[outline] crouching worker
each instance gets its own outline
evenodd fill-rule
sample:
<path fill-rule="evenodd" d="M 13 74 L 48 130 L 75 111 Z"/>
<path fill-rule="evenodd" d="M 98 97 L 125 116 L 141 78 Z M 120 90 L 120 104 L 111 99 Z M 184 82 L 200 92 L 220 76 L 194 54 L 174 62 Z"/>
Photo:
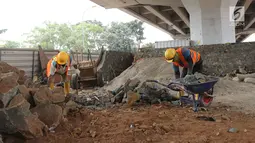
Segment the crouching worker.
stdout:
<path fill-rule="evenodd" d="M 165 51 L 165 60 L 170 63 L 173 63 L 173 67 L 175 76 L 176 79 L 181 78 L 179 77 L 184 78 L 187 74 L 188 76 L 193 74 L 196 72 L 201 72 L 202 68 L 202 64 L 203 62 L 200 54 L 197 52 L 193 50 L 186 48 L 180 48 L 176 49 L 172 48 L 170 48 Z M 182 73 L 180 77 L 180 72 L 179 67 L 183 67 Z"/>
<path fill-rule="evenodd" d="M 64 83 L 64 88 L 65 96 L 67 96 L 69 94 L 70 90 L 70 82 L 68 76 L 68 70 L 71 65 L 72 59 L 72 57 L 67 53 L 63 51 L 61 51 L 55 56 L 51 59 L 49 61 L 47 65 L 47 75 L 50 88 L 50 89 L 54 89 L 54 83 L 55 75 L 57 74 L 61 75 L 62 79 L 62 80 Z"/>

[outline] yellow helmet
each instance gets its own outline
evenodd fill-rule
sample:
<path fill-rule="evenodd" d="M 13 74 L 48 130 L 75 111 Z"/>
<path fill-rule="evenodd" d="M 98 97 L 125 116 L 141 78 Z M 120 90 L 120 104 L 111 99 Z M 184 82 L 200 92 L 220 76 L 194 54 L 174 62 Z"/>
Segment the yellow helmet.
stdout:
<path fill-rule="evenodd" d="M 174 57 L 175 57 L 176 51 L 174 48 L 170 48 L 166 50 L 165 53 L 165 60 L 170 63 L 172 62 Z"/>
<path fill-rule="evenodd" d="M 56 57 L 57 61 L 58 64 L 63 65 L 67 63 L 69 56 L 66 52 L 62 51 L 58 53 Z"/>

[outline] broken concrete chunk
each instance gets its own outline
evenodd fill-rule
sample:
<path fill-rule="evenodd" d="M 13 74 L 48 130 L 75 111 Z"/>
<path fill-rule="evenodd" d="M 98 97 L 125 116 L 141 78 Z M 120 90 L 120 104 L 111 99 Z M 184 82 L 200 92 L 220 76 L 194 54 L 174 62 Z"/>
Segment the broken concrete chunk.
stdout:
<path fill-rule="evenodd" d="M 60 121 L 62 118 L 62 108 L 60 106 L 53 104 L 43 104 L 36 106 L 37 107 L 31 109 L 32 114 L 33 113 L 37 113 L 39 119 L 47 125 L 48 127 L 57 126 L 59 125 Z"/>
<path fill-rule="evenodd" d="M 0 93 L 5 93 L 9 91 L 11 89 L 17 86 L 18 85 L 17 81 L 18 79 L 18 75 L 16 73 L 12 72 L 8 73 L 2 73 L 0 79 L 0 88 L 1 86 L 0 91 Z"/>
<path fill-rule="evenodd" d="M 16 106 L 21 103 L 25 102 L 25 98 L 21 95 L 23 94 L 19 94 L 13 97 L 13 98 L 8 105 L 7 108 L 10 108 Z"/>
<path fill-rule="evenodd" d="M 22 94 L 25 99 L 29 102 L 32 107 L 35 107 L 35 103 L 33 98 L 31 94 L 29 93 L 29 89 L 24 85 L 19 85 L 18 88 L 20 94 Z"/>
<path fill-rule="evenodd" d="M 231 80 L 238 82 L 242 81 L 237 77 L 235 77 Z"/>
<path fill-rule="evenodd" d="M 39 89 L 40 88 L 28 88 L 28 90 L 31 96 L 33 97 L 35 94 Z"/>
<path fill-rule="evenodd" d="M 19 85 L 18 87 L 19 91 L 23 96 L 26 100 L 30 100 L 29 99 L 31 96 L 29 92 L 29 91 L 25 85 Z"/>
<path fill-rule="evenodd" d="M 13 72 L 19 74 L 19 72 L 18 68 L 12 66 L 6 63 L 7 62 L 0 61 L 0 69 L 1 73 L 6 73 Z"/>
<path fill-rule="evenodd" d="M 245 78 L 244 81 L 246 83 L 250 83 L 255 84 L 255 78 Z"/>
<path fill-rule="evenodd" d="M 23 70 L 19 70 L 19 77 L 18 81 L 19 85 L 23 85 L 27 79 L 27 76 L 25 76 L 25 71 Z"/>
<path fill-rule="evenodd" d="M 52 95 L 52 94 L 48 87 L 41 87 L 35 94 L 33 97 L 36 105 L 51 103 L 51 101 L 49 97 L 53 96 Z"/>
<path fill-rule="evenodd" d="M 133 79 L 130 81 L 128 85 L 132 90 L 136 88 L 134 87 L 137 87 L 139 85 L 140 81 L 140 80 L 136 78 L 134 79 Z"/>
<path fill-rule="evenodd" d="M 53 103 L 61 103 L 65 101 L 65 96 L 64 89 L 61 87 L 57 87 L 53 89 L 52 94 L 48 94 L 50 95 L 49 98 L 52 102 Z"/>
<path fill-rule="evenodd" d="M 255 78 L 255 73 L 251 73 L 253 74 L 237 74 L 237 78 L 238 77 L 240 81 L 244 81 L 245 78 Z"/>
<path fill-rule="evenodd" d="M 35 94 L 33 97 L 36 105 L 52 103 L 61 103 L 65 101 L 65 97 L 64 90 L 62 87 L 57 87 L 52 90 L 51 90 L 47 87 L 41 87 Z"/>
<path fill-rule="evenodd" d="M 239 66 L 238 69 L 239 73 L 243 74 L 247 74 L 246 68 L 241 66 Z"/>
<path fill-rule="evenodd" d="M 63 115 L 66 116 L 67 116 L 68 112 L 72 110 L 74 110 L 79 107 L 80 107 L 78 104 L 73 101 L 71 101 L 71 100 L 67 102 L 64 109 L 63 110 Z"/>
<path fill-rule="evenodd" d="M 0 123 L 1 121 L 0 128 L 0 132 L 11 134 L 17 133 L 21 133 L 26 139 L 30 139 L 35 137 L 39 137 L 43 135 L 43 128 L 45 128 L 45 125 L 39 120 L 37 116 L 33 115 L 29 110 L 30 105 L 24 98 L 21 94 L 16 96 L 11 100 L 11 101 L 8 107 L 3 109 L 0 109 Z"/>
<path fill-rule="evenodd" d="M 1 107 L 0 108 L 3 108 L 7 106 L 13 97 L 17 95 L 18 93 L 18 86 L 15 87 L 10 89 L 8 92 L 4 93 L 0 93 L 0 105 Z M 0 87 L 2 88 L 1 85 Z"/>

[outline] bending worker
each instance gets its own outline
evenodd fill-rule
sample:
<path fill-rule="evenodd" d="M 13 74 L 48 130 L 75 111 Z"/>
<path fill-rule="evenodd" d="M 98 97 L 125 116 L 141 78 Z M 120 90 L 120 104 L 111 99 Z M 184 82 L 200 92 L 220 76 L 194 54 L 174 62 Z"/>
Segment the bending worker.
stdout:
<path fill-rule="evenodd" d="M 180 48 L 176 49 L 172 48 L 170 48 L 165 51 L 165 60 L 170 63 L 173 63 L 173 67 L 176 79 L 180 78 L 180 72 L 179 67 L 183 67 L 181 78 L 183 78 L 187 75 L 191 75 L 202 70 L 202 62 L 203 62 L 200 54 L 197 52 L 193 50 L 186 48 Z"/>
<path fill-rule="evenodd" d="M 49 61 L 47 65 L 47 74 L 48 80 L 50 87 L 50 89 L 54 89 L 54 84 L 55 74 L 57 74 L 61 75 L 62 79 L 63 82 L 64 80 L 64 89 L 65 95 L 69 94 L 70 88 L 70 82 L 68 76 L 68 70 L 71 65 L 72 59 L 72 57 L 67 53 L 63 51 L 61 51 L 55 56 L 51 59 Z"/>

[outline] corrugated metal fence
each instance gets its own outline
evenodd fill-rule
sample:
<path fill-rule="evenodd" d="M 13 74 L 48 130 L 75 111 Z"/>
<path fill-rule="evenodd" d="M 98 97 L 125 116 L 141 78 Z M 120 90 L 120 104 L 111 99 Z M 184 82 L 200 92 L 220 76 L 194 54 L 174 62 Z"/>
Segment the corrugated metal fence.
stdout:
<path fill-rule="evenodd" d="M 172 47 L 187 46 L 191 46 L 191 41 L 189 40 L 171 40 L 167 41 L 156 41 L 155 44 L 155 48 L 168 48 Z"/>
<path fill-rule="evenodd" d="M 38 74 L 40 68 L 39 55 L 38 49 L 11 49 L 3 48 L 1 49 L 0 50 L 0 61 L 4 61 L 12 66 L 18 67 L 17 68 L 25 71 L 27 76 L 30 77 L 34 76 L 34 75 Z M 58 50 L 44 50 L 45 53 L 48 58 L 50 58 L 58 53 Z"/>
<path fill-rule="evenodd" d="M 30 78 L 34 76 L 35 75 L 39 74 L 40 67 L 39 54 L 39 50 L 37 49 L 14 49 L 0 48 L 0 61 L 3 61 L 9 64 L 9 65 L 17 67 L 17 68 L 25 71 L 27 76 Z M 55 55 L 60 51 L 56 50 L 44 50 L 44 52 L 49 59 Z M 80 53 L 79 55 L 78 58 L 78 61 L 85 60 L 87 60 L 87 55 L 89 54 L 84 53 L 82 57 Z M 96 60 L 99 56 L 99 54 L 91 54 L 92 58 L 92 59 Z M 76 54 L 74 54 L 75 58 L 75 60 L 77 59 Z"/>

